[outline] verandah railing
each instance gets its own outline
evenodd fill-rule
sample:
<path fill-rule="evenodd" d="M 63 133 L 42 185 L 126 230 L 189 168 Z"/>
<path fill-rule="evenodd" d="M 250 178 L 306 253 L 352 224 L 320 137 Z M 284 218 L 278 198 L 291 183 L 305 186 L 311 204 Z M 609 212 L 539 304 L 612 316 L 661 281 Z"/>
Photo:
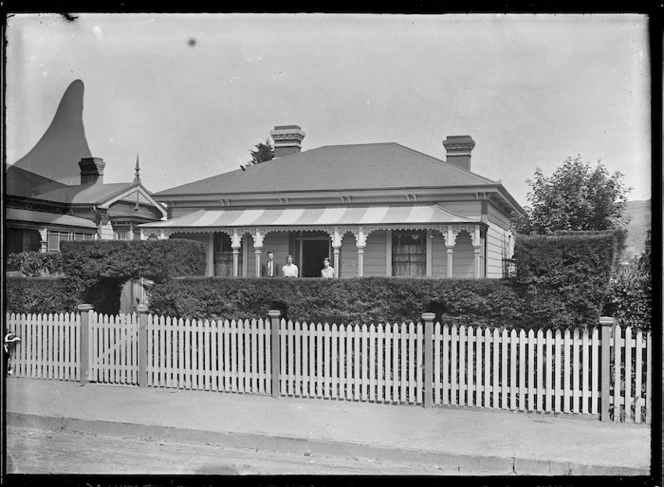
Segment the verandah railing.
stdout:
<path fill-rule="evenodd" d="M 23 338 L 13 356 L 16 376 L 194 389 L 404 404 L 467 406 L 526 411 L 596 414 L 618 421 L 650 422 L 652 391 L 652 333 L 614 325 L 604 319 L 604 326 L 562 331 L 507 330 L 434 324 L 431 314 L 424 314 L 424 323 L 363 325 L 326 325 L 280 320 L 277 311 L 267 320 L 196 321 L 148 315 L 143 307 L 138 315 L 107 317 L 88 310 L 79 315 L 7 315 L 8 328 Z"/>

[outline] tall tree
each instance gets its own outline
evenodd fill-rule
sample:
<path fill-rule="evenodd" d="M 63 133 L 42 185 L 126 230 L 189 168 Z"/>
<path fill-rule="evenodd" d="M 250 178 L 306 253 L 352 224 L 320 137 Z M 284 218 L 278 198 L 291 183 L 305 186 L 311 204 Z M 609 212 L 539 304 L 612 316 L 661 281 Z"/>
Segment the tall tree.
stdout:
<path fill-rule="evenodd" d="M 255 145 L 253 150 L 249 150 L 253 159 L 249 162 L 249 165 L 259 164 L 259 163 L 268 161 L 273 159 L 274 155 L 274 148 L 270 143 L 269 139 L 266 139 L 265 143 L 259 143 Z"/>
<path fill-rule="evenodd" d="M 617 171 L 612 174 L 599 162 L 593 167 L 588 163 L 581 160 L 581 156 L 567 158 L 562 166 L 558 168 L 550 177 L 545 177 L 542 170 L 538 167 L 533 178 L 525 181 L 532 187 L 527 197 L 530 205 L 525 207 L 526 217 L 516 217 L 513 221 L 513 226 L 518 233 L 533 234 L 551 234 L 558 230 L 577 231 L 597 231 L 621 228 L 627 223 L 622 214 L 626 205 L 626 195 L 632 189 L 626 187 L 622 180 L 623 174 Z"/>

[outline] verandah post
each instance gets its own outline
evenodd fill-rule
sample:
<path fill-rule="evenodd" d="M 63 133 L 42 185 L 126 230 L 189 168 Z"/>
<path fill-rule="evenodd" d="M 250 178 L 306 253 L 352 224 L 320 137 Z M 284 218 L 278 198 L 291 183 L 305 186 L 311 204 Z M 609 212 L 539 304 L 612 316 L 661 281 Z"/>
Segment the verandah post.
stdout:
<path fill-rule="evenodd" d="M 280 383 L 279 379 L 280 369 L 280 334 L 279 334 L 281 310 L 269 310 L 268 314 L 271 320 L 271 364 L 272 386 L 272 397 L 277 399 L 280 395 Z"/>
<path fill-rule="evenodd" d="M 422 314 L 422 318 L 424 321 L 424 375 L 423 381 L 424 395 L 424 408 L 432 408 L 433 400 L 433 321 L 435 317 L 434 313 L 427 312 Z"/>
<path fill-rule="evenodd" d="M 90 368 L 90 320 L 92 315 L 93 307 L 91 304 L 82 304 L 77 307 L 81 315 L 80 324 L 80 356 L 79 358 L 80 382 L 84 385 L 89 382 Z"/>
<path fill-rule="evenodd" d="M 610 341 L 614 319 L 611 317 L 602 316 L 600 320 L 601 359 L 600 366 L 600 373 L 601 377 L 600 382 L 600 403 L 601 407 L 600 412 L 600 421 L 609 421 L 610 379 Z M 614 386 L 619 388 L 619 383 Z"/>
<path fill-rule="evenodd" d="M 137 311 L 139 314 L 139 324 L 138 347 L 138 383 L 139 387 L 143 388 L 147 387 L 147 378 L 148 348 L 147 329 L 148 307 L 144 304 L 137 305 Z"/>

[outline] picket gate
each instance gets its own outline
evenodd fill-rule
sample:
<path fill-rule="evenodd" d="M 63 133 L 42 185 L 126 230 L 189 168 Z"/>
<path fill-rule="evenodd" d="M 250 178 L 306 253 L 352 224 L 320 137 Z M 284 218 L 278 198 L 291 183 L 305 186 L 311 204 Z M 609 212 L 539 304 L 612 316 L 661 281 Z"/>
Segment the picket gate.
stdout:
<path fill-rule="evenodd" d="M 106 315 L 93 312 L 90 324 L 90 331 L 89 335 L 91 356 L 90 365 L 90 382 L 97 382 L 129 385 L 138 383 L 138 318 L 137 314 L 113 315 Z"/>

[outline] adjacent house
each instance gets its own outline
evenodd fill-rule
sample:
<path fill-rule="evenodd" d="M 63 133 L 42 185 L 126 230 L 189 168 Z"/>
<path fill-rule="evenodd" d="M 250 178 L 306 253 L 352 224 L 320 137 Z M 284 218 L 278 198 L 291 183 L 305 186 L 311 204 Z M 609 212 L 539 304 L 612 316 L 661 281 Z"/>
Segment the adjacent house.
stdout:
<path fill-rule="evenodd" d="M 292 255 L 302 277 L 319 277 L 323 259 L 328 255 L 332 259 L 336 277 L 376 276 L 499 277 L 503 276 L 503 260 L 512 256 L 513 238 L 509 230 L 511 213 L 524 211 L 500 182 L 492 181 L 471 171 L 471 152 L 476 144 L 470 136 L 449 136 L 443 141 L 447 160 L 435 158 L 396 143 L 380 143 L 325 146 L 305 151 L 301 150 L 305 134 L 299 125 L 275 126 L 272 132 L 275 159 L 159 192 L 152 196 L 167 207 L 168 219 L 140 225 L 143 238 L 183 237 L 203 241 L 208 248 L 207 274 L 211 276 L 258 276 L 267 251 L 273 251 L 279 264 L 284 264 L 287 255 Z"/>
<path fill-rule="evenodd" d="M 5 254 L 27 251 L 58 252 L 61 240 L 112 239 L 134 239 L 140 235 L 138 224 L 156 221 L 166 217 L 166 211 L 141 183 L 139 161 L 137 157 L 133 182 L 105 184 L 103 178 L 106 164 L 102 158 L 93 157 L 88 146 L 82 121 L 84 87 L 82 81 L 76 80 L 70 84 L 62 99 L 51 124 L 43 136 L 29 153 L 13 164 L 5 166 Z"/>

